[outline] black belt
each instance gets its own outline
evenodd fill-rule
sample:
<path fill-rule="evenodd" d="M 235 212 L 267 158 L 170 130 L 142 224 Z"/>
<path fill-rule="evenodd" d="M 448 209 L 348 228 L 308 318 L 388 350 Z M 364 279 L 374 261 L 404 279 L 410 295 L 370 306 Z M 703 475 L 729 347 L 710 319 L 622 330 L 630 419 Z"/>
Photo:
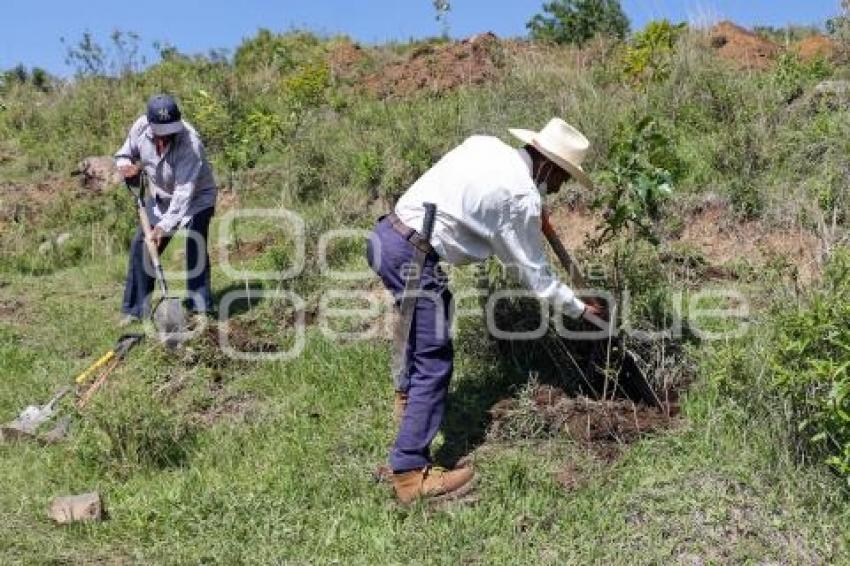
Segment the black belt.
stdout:
<path fill-rule="evenodd" d="M 431 255 L 436 253 L 430 242 L 419 233 L 402 222 L 400 218 L 393 212 L 385 217 L 395 231 L 408 241 L 415 247 L 426 254 Z"/>

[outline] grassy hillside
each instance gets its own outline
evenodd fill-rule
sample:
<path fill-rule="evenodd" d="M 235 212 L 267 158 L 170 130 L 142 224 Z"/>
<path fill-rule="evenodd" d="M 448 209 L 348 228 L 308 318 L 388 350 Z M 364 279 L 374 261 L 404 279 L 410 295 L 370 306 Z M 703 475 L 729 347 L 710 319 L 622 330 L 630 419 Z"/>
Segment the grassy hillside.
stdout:
<path fill-rule="evenodd" d="M 0 362 L 0 420 L 12 419 L 25 405 L 43 401 L 113 344 L 133 208 L 120 186 L 85 190 L 69 174 L 83 157 L 113 152 L 153 91 L 173 92 L 206 141 L 222 188 L 211 244 L 216 295 L 248 289 L 225 326 L 235 346 L 250 352 L 280 352 L 298 340 L 291 300 L 261 297 L 262 291 L 295 293 L 305 302 L 305 352 L 289 361 L 241 362 L 223 354 L 214 328 L 174 353 L 149 340 L 134 352 L 88 409 L 74 419 L 69 441 L 49 448 L 30 443 L 0 444 L 0 467 L 7 486 L 0 495 L 0 556 L 4 562 L 358 562 L 722 563 L 727 562 L 839 563 L 848 561 L 847 458 L 846 325 L 841 248 L 848 211 L 848 104 L 839 96 L 816 96 L 815 84 L 847 73 L 842 64 L 781 53 L 761 70 L 745 70 L 718 55 L 705 33 L 649 29 L 628 45 L 600 42 L 582 51 L 478 36 L 464 43 L 424 42 L 362 49 L 343 38 L 261 33 L 241 46 L 233 58 L 187 57 L 166 49 L 162 61 L 144 70 L 48 85 L 6 80 L 0 90 Z M 579 256 L 609 266 L 604 285 L 633 293 L 638 325 L 652 330 L 681 315 L 690 333 L 652 354 L 654 384 L 681 398 L 681 415 L 646 433 L 587 438 L 551 424 L 552 407 L 538 399 L 546 385 L 575 392 L 576 371 L 556 355 L 552 337 L 521 349 L 489 338 L 475 303 L 459 327 L 457 366 L 447 420 L 435 453 L 446 464 L 470 456 L 480 473 L 474 496 L 448 506 L 399 508 L 374 474 L 393 436 L 386 332 L 360 340 L 333 338 L 333 331 L 364 329 L 374 320 L 324 320 L 322 307 L 329 290 L 354 289 L 382 298 L 374 277 L 340 282 L 320 269 L 317 252 L 321 235 L 335 228 L 369 228 L 415 178 L 446 151 L 472 133 L 506 136 L 508 127 L 539 127 L 556 114 L 584 130 L 595 144 L 588 167 L 601 188 L 592 194 L 572 186 L 556 198 L 558 227 Z M 304 219 L 308 245 L 304 273 L 286 280 L 235 278 L 224 269 L 225 254 L 236 269 L 284 270 L 298 254 L 290 232 L 277 220 L 239 220 L 227 235 L 221 227 L 227 212 L 257 208 L 294 211 Z M 693 329 L 722 330 L 729 321 L 698 320 L 693 306 L 729 306 L 722 299 L 691 300 L 705 290 L 739 291 L 750 306 L 748 333 L 721 341 L 699 340 Z M 45 519 L 45 506 L 53 496 L 95 489 L 103 492 L 111 519 L 101 524 L 58 528 Z M 330 246 L 329 261 L 338 271 L 364 270 L 362 241 L 352 238 Z M 452 273 L 457 292 L 480 287 L 481 272 L 465 268 Z M 596 228 L 612 227 L 620 205 L 631 220 L 603 243 Z M 670 181 L 673 196 L 655 201 L 639 188 Z M 511 286 L 490 265 L 485 289 Z M 178 241 L 165 259 L 177 271 L 183 258 Z M 508 413 L 490 410 L 507 399 Z"/>

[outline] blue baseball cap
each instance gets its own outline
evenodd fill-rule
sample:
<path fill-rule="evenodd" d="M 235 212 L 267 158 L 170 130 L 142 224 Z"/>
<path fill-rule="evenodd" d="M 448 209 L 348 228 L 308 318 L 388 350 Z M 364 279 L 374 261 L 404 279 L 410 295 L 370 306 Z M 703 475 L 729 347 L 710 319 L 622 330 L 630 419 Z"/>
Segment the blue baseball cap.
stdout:
<path fill-rule="evenodd" d="M 173 97 L 163 94 L 157 94 L 150 98 L 147 107 L 147 116 L 148 122 L 154 135 L 159 136 L 166 136 L 178 133 L 184 129 L 179 108 Z"/>

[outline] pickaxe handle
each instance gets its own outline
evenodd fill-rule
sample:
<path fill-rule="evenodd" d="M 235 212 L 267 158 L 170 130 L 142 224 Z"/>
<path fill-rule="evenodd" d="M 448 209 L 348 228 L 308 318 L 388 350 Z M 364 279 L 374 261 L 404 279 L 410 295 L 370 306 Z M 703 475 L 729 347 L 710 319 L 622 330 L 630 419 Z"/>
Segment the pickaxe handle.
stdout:
<path fill-rule="evenodd" d="M 96 392 L 102 387 L 106 380 L 117 367 L 120 363 L 121 359 L 115 359 L 101 374 L 77 402 L 77 409 L 80 410 L 86 406 Z"/>
<path fill-rule="evenodd" d="M 542 216 L 542 230 L 549 243 L 562 265 L 570 274 L 571 280 L 576 287 L 583 289 L 587 289 L 587 283 L 583 273 L 580 267 L 563 244 L 551 223 L 548 212 L 544 210 Z"/>
<path fill-rule="evenodd" d="M 75 380 L 78 385 L 81 385 L 87 382 L 94 374 L 97 371 L 112 359 L 115 355 L 114 350 L 111 350 L 104 355 L 80 374 Z"/>

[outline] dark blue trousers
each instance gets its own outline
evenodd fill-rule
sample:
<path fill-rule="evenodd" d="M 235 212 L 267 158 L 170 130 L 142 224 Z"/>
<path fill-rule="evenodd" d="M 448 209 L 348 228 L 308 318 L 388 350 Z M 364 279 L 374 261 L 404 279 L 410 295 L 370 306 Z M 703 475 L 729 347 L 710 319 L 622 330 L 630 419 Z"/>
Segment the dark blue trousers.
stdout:
<path fill-rule="evenodd" d="M 390 454 L 390 465 L 394 472 L 403 472 L 428 466 L 431 462 L 430 446 L 440 427 L 444 414 L 448 388 L 453 369 L 453 349 L 449 325 L 452 296 L 448 288 L 447 278 L 438 265 L 438 257 L 434 254 L 427 258 L 422 275 L 421 290 L 424 294 L 417 299 L 406 356 L 409 381 L 408 402 L 396 440 Z M 378 222 L 367 245 L 367 257 L 370 265 L 394 296 L 399 306 L 405 285 L 403 266 L 412 261 L 415 249 L 412 244 L 395 231 L 387 220 L 383 219 Z"/>
<path fill-rule="evenodd" d="M 213 304 L 211 288 L 210 265 L 207 243 L 209 226 L 215 208 L 208 208 L 194 215 L 186 227 L 187 231 L 194 233 L 195 237 L 186 237 L 186 252 L 187 286 L 189 294 L 190 310 L 197 312 L 211 312 Z M 146 248 L 142 231 L 139 227 L 131 243 L 129 261 L 122 307 L 122 313 L 142 318 L 150 313 L 150 298 L 155 285 L 155 275 Z M 160 254 L 164 251 L 170 240 L 170 236 L 162 239 L 159 249 Z M 150 208 L 151 204 L 147 203 L 149 207 L 148 216 L 151 217 Z"/>

